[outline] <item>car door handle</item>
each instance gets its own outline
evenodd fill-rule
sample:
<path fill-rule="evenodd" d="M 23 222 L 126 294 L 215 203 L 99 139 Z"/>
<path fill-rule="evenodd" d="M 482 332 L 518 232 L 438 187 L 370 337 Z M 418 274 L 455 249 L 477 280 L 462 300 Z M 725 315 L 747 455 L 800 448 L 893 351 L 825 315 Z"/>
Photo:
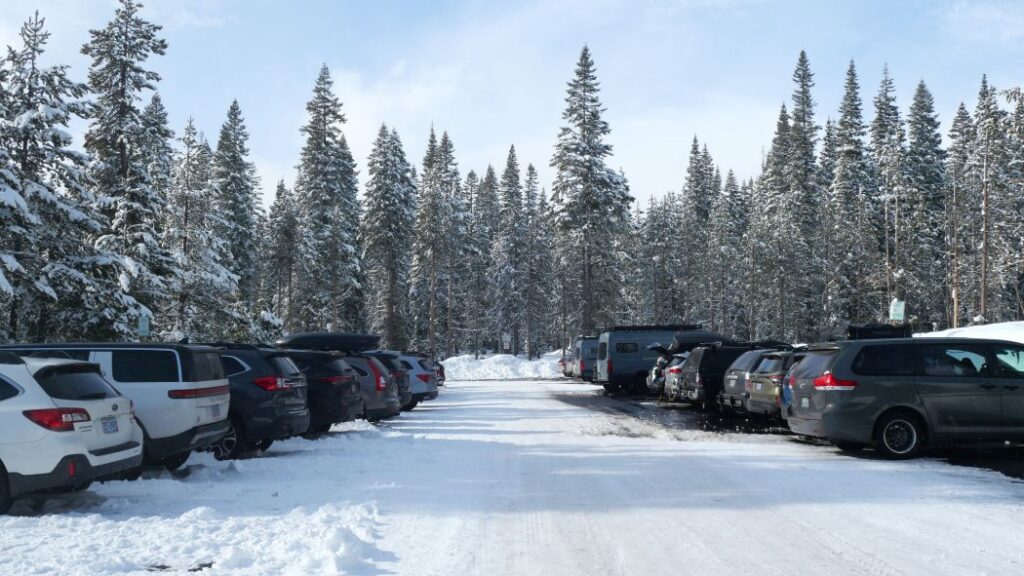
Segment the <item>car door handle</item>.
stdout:
<path fill-rule="evenodd" d="M 1005 390 L 1014 391 L 1021 387 L 1018 385 L 1004 385 L 1003 387 Z"/>
<path fill-rule="evenodd" d="M 993 384 L 980 384 L 979 386 L 983 389 L 988 390 L 992 390 L 996 388 L 997 388 L 997 386 Z"/>

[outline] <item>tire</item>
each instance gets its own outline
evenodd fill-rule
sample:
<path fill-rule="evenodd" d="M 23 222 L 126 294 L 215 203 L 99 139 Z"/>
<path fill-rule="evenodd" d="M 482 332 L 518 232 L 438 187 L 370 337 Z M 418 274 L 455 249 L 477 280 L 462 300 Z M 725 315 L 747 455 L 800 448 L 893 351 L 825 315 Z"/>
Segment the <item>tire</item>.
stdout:
<path fill-rule="evenodd" d="M 256 447 L 260 450 L 264 452 L 268 450 L 273 445 L 274 441 L 273 439 L 266 439 L 260 441 L 256 443 Z"/>
<path fill-rule="evenodd" d="M 403 406 L 403 411 L 410 411 L 414 409 L 418 404 L 420 402 L 416 401 L 411 401 L 411 402 L 404 407 Z"/>
<path fill-rule="evenodd" d="M 840 451 L 847 453 L 858 453 L 862 451 L 865 447 L 863 444 L 851 442 L 843 441 L 835 441 L 834 444 Z"/>
<path fill-rule="evenodd" d="M 182 453 L 171 456 L 162 461 L 163 466 L 169 471 L 172 472 L 178 469 L 187 461 L 191 454 L 191 451 L 187 451 Z"/>
<path fill-rule="evenodd" d="M 876 424 L 874 445 L 877 452 L 886 459 L 910 459 L 918 456 L 926 441 L 926 432 L 924 424 L 916 414 L 902 411 L 888 413 L 882 416 Z"/>
<path fill-rule="evenodd" d="M 122 474 L 121 479 L 128 481 L 134 481 L 138 480 L 141 476 L 142 472 L 142 467 L 137 467 L 127 471 Z"/>
<path fill-rule="evenodd" d="M 4 466 L 0 462 L 0 515 L 6 514 L 9 510 L 13 501 L 10 495 L 7 472 Z"/>
<path fill-rule="evenodd" d="M 245 450 L 247 443 L 244 433 L 240 423 L 236 417 L 229 418 L 229 429 L 226 435 L 210 446 L 210 449 L 216 459 L 220 461 L 235 459 Z"/>

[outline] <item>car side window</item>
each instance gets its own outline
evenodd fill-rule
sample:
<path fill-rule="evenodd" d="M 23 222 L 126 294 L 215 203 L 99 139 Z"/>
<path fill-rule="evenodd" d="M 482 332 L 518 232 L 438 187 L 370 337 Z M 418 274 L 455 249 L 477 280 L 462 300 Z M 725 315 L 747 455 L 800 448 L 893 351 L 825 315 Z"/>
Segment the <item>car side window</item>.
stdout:
<path fill-rule="evenodd" d="M 864 346 L 854 359 L 852 365 L 852 369 L 855 374 L 870 376 L 913 376 L 913 347 L 905 345 L 888 345 L 884 346 Z"/>
<path fill-rule="evenodd" d="M 119 382 L 126 383 L 137 382 L 141 383 L 152 382 L 180 382 L 177 358 L 173 352 L 158 350 L 115 350 L 111 352 L 112 372 L 113 379 Z"/>
<path fill-rule="evenodd" d="M 230 376 L 244 372 L 247 369 L 236 359 L 229 356 L 221 356 L 221 361 L 224 371 L 227 376 Z"/>
<path fill-rule="evenodd" d="M 985 351 L 982 346 L 952 344 L 948 345 L 920 345 L 919 352 L 921 374 L 925 376 L 944 377 L 981 377 L 990 376 Z"/>
<path fill-rule="evenodd" d="M 16 396 L 19 394 L 19 390 L 9 383 L 1 379 L 0 380 L 0 402 Z"/>
<path fill-rule="evenodd" d="M 616 343 L 616 353 L 636 353 L 638 350 L 638 343 L 633 343 L 624 342 L 622 343 Z"/>
<path fill-rule="evenodd" d="M 999 377 L 1019 379 L 1024 379 L 1024 347 L 1009 345 L 994 345 L 994 355 L 996 360 L 996 364 L 995 368 Z"/>

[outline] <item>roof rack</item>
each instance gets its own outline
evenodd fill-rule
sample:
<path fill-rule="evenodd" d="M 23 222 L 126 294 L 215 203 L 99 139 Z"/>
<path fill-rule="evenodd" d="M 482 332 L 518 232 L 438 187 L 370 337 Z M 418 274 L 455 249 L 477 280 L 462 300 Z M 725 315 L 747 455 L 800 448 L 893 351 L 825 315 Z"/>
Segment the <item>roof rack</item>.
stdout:
<path fill-rule="evenodd" d="M 203 342 L 194 344 L 220 348 L 242 350 L 258 350 L 262 348 L 269 348 L 269 346 L 262 346 L 248 343 L 230 342 Z"/>
<path fill-rule="evenodd" d="M 608 332 L 617 331 L 679 331 L 696 330 L 704 328 L 701 324 L 679 324 L 675 325 L 623 325 L 613 326 L 607 330 Z"/>
<path fill-rule="evenodd" d="M 910 324 L 892 325 L 875 323 L 877 324 L 853 325 L 847 326 L 847 337 L 851 340 L 890 338 L 911 338 L 913 334 Z"/>

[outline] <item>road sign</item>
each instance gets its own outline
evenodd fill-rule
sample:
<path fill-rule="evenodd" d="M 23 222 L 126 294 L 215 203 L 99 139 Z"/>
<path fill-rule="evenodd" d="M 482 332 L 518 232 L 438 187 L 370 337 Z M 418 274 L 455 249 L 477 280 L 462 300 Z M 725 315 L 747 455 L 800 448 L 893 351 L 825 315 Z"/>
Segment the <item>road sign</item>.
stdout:
<path fill-rule="evenodd" d="M 150 336 L 150 316 L 147 314 L 141 314 L 139 317 L 137 331 L 139 337 L 142 338 Z"/>
<path fill-rule="evenodd" d="M 903 322 L 905 317 L 905 302 L 894 297 L 890 303 L 889 316 L 890 321 L 895 322 Z"/>

